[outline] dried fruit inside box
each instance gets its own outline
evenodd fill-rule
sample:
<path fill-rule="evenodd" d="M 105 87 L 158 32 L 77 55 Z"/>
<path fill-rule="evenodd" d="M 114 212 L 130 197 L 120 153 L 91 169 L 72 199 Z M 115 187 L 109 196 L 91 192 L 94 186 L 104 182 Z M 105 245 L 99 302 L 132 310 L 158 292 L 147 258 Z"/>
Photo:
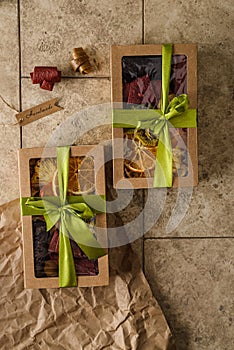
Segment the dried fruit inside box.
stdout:
<path fill-rule="evenodd" d="M 34 263 L 35 277 L 58 277 L 59 238 L 59 222 L 48 232 L 46 230 L 46 224 L 43 216 L 32 216 Z M 30 159 L 30 174 L 31 196 L 37 197 L 50 196 L 58 196 L 58 181 L 57 162 L 56 158 L 47 158 L 43 159 Z M 88 156 L 83 157 L 71 157 L 69 161 L 68 195 L 94 194 L 95 190 L 94 164 L 93 158 Z M 90 276 L 98 275 L 98 260 L 89 260 L 74 241 L 70 240 L 73 253 L 76 271 L 77 275 Z M 90 220 L 86 220 L 95 236 L 95 217 Z"/>
<path fill-rule="evenodd" d="M 162 57 L 157 56 L 124 56 L 122 59 L 122 82 L 123 108 L 150 108 L 155 109 L 160 108 L 161 89 L 162 83 Z M 124 176 L 129 178 L 154 177 L 155 159 L 157 152 L 158 138 L 148 130 L 124 129 Z M 188 156 L 187 153 L 187 129 L 170 129 L 173 152 L 173 175 L 183 177 L 187 175 Z M 176 95 L 187 93 L 187 57 L 184 55 L 174 55 L 172 60 L 171 69 L 169 99 L 171 100 Z"/>

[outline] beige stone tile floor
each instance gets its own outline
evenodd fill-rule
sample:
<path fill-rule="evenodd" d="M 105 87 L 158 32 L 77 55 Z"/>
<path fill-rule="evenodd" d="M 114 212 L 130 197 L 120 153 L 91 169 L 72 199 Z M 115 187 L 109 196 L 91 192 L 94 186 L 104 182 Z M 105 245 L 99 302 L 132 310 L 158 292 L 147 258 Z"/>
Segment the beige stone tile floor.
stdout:
<path fill-rule="evenodd" d="M 59 97 L 62 111 L 20 129 L 15 123 L 14 111 L 0 100 L 0 204 L 19 196 L 17 172 L 17 148 L 24 147 L 44 146 L 60 126 L 62 133 L 58 143 L 65 143 L 66 137 L 74 143 L 95 143 L 105 140 L 107 152 L 110 152 L 111 129 L 108 105 L 103 117 L 108 124 L 104 127 L 97 127 L 80 137 L 73 128 L 83 128 L 88 123 L 92 124 L 92 106 L 110 102 L 109 47 L 114 44 L 160 43 L 164 42 L 185 43 L 193 42 L 198 44 L 198 90 L 199 186 L 192 191 L 163 190 L 134 191 L 133 199 L 131 191 L 115 193 L 111 188 L 111 168 L 107 167 L 108 191 L 126 201 L 130 198 L 130 203 L 118 214 L 109 215 L 109 226 L 114 227 L 133 221 L 132 227 L 128 227 L 129 240 L 147 233 L 134 243 L 134 248 L 142 262 L 145 273 L 172 329 L 175 336 L 178 350 L 234 350 L 234 311 L 233 306 L 234 274 L 233 259 L 234 241 L 233 218 L 233 111 L 233 37 L 232 33 L 233 5 L 231 0 L 198 1 L 194 0 L 157 2 L 153 0 L 72 1 L 68 0 L 0 0 L 0 95 L 15 109 L 25 109 L 54 97 Z M 35 65 L 53 65 L 62 70 L 63 81 L 56 85 L 52 93 L 42 90 L 30 83 L 29 74 Z M 83 46 L 91 58 L 94 72 L 84 78 L 70 69 L 69 63 L 71 51 L 74 46 Z M 77 112 L 78 116 L 74 125 L 69 117 Z"/>
<path fill-rule="evenodd" d="M 17 5 L 17 0 L 13 1 L 1 1 L 0 4 L 0 59 L 0 95 L 10 105 L 17 110 L 19 109 L 19 61 L 18 38 Z M 17 150 L 20 146 L 20 130 L 18 126 L 13 126 L 16 121 L 14 117 L 15 111 L 10 108 L 0 99 L 0 182 L 0 204 L 13 199 L 19 196 L 18 183 Z"/>
<path fill-rule="evenodd" d="M 141 0 L 130 1 L 118 0 L 106 0 L 98 1 L 94 0 L 84 1 L 57 0 L 41 1 L 38 7 L 38 0 L 25 0 L 21 2 L 22 54 L 23 63 L 22 72 L 24 76 L 29 76 L 30 69 L 34 66 L 37 60 L 37 65 L 51 64 L 55 64 L 61 69 L 64 76 L 73 76 L 75 75 L 70 68 L 69 63 L 72 48 L 77 46 L 77 42 L 81 46 L 85 48 L 91 59 L 95 70 L 93 75 L 100 76 L 109 76 L 109 48 L 111 44 L 122 44 L 141 43 L 142 38 L 141 34 L 142 28 L 142 5 Z M 49 17 L 45 19 L 45 13 L 49 13 Z"/>
<path fill-rule="evenodd" d="M 234 348 L 233 327 L 234 303 L 233 304 L 234 294 L 234 272 L 233 255 L 234 243 L 233 239 L 182 239 L 178 240 L 174 239 L 156 240 L 147 239 L 145 243 L 145 256 L 153 255 L 153 261 L 149 259 L 145 258 L 145 271 L 153 291 L 157 298 L 167 318 L 175 336 L 178 349 L 221 350 L 230 350 Z"/>

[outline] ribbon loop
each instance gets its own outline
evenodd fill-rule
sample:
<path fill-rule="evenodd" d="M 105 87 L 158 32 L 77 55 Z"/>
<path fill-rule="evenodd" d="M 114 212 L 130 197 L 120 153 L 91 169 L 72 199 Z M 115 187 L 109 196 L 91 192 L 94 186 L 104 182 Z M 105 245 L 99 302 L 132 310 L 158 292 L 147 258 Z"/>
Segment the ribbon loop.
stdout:
<path fill-rule="evenodd" d="M 189 103 L 188 96 L 185 94 L 181 94 L 181 95 L 174 97 L 170 103 L 169 104 L 167 109 L 167 113 L 165 115 L 166 119 L 168 119 L 169 120 L 171 118 L 182 115 L 183 113 L 187 111 L 189 107 Z"/>

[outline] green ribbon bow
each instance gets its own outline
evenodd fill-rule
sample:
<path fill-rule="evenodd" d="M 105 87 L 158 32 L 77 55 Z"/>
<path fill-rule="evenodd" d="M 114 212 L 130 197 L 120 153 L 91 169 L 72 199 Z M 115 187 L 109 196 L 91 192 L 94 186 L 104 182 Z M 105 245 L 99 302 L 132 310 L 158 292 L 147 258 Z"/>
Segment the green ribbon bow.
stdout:
<path fill-rule="evenodd" d="M 170 125 L 176 128 L 197 128 L 196 117 L 196 109 L 189 109 L 189 103 L 187 94 L 182 94 L 176 97 L 168 104 L 168 100 L 172 52 L 172 44 L 164 44 L 162 47 L 162 85 L 161 110 L 144 109 L 138 110 L 113 109 L 113 127 L 118 128 L 126 128 L 149 129 L 159 138 L 156 160 L 153 187 L 172 187 L 172 148 L 169 130 Z"/>
<path fill-rule="evenodd" d="M 100 245 L 84 220 L 92 218 L 95 213 L 101 213 L 105 212 L 105 205 L 104 196 L 93 195 L 79 196 L 67 196 L 70 147 L 57 147 L 57 165 L 58 171 L 59 197 L 35 197 L 21 198 L 21 207 L 22 215 L 43 215 L 45 219 L 48 232 L 58 221 L 60 221 L 59 248 L 59 287 L 72 287 L 77 286 L 77 280 L 73 256 L 70 241 L 70 235 L 79 246 L 89 259 L 96 259 L 107 254 Z M 85 203 L 85 199 L 92 205 L 93 210 Z"/>

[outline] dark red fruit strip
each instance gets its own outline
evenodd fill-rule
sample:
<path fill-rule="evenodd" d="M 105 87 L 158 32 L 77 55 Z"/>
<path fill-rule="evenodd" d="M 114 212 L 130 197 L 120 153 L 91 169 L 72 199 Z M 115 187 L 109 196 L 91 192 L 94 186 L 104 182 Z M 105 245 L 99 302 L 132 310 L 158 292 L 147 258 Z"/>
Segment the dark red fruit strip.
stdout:
<path fill-rule="evenodd" d="M 61 71 L 57 71 L 57 67 L 51 67 L 35 66 L 34 69 L 33 73 L 30 73 L 31 79 L 33 84 L 40 84 L 40 88 L 50 91 L 54 90 L 53 89 L 54 83 L 62 81 L 61 80 Z"/>
<path fill-rule="evenodd" d="M 140 77 L 130 83 L 129 93 L 128 98 L 128 103 L 133 104 L 141 104 L 144 96 L 144 94 L 148 87 L 150 83 L 150 79 L 149 76 L 142 76 L 144 77 Z"/>
<path fill-rule="evenodd" d="M 53 236 L 50 243 L 48 251 L 51 253 L 59 253 L 59 232 L 57 228 L 54 232 Z M 84 255 L 80 248 L 79 247 L 76 243 L 75 241 L 71 240 L 70 241 L 73 254 L 74 257 L 78 258 L 82 258 Z"/>
<path fill-rule="evenodd" d="M 49 81 L 44 80 L 42 81 L 44 82 L 40 83 L 40 87 L 45 90 L 52 91 L 53 89 L 54 84 L 53 82 L 49 82 Z"/>

